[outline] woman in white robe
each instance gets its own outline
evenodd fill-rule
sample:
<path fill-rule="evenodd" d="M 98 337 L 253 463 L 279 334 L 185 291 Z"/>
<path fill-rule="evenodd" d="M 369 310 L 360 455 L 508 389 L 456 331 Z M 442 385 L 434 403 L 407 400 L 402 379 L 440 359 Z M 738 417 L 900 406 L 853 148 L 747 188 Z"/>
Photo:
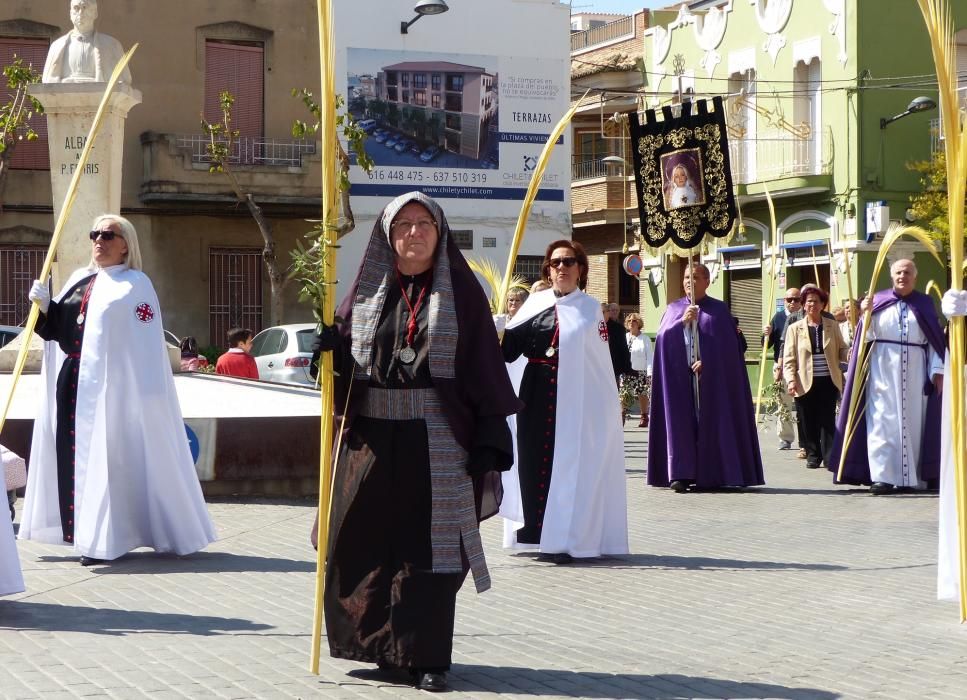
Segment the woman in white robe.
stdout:
<path fill-rule="evenodd" d="M 142 272 L 136 232 L 128 220 L 107 214 L 95 220 L 92 232 L 92 265 L 71 275 L 57 299 L 52 301 L 45 286 L 36 281 L 29 295 L 43 311 L 37 332 L 46 339 L 43 370 L 45 387 L 34 429 L 20 538 L 73 546 L 83 566 L 117 558 L 140 546 L 182 555 L 201 550 L 216 538 L 193 464 L 170 367 L 157 297 L 149 278 Z"/>
<path fill-rule="evenodd" d="M 517 366 L 510 374 L 518 395 L 527 405 L 516 417 L 515 467 L 503 474 L 504 498 L 500 512 L 505 519 L 505 547 L 538 549 L 545 558 L 561 565 L 576 559 L 628 553 L 625 474 L 620 409 L 609 350 L 607 330 L 598 301 L 583 292 L 587 277 L 587 256 L 579 244 L 565 239 L 548 245 L 541 274 L 550 281 L 553 288 L 531 295 L 506 327 L 503 340 L 504 360 L 511 364 L 523 356 L 528 363 L 521 373 Z"/>

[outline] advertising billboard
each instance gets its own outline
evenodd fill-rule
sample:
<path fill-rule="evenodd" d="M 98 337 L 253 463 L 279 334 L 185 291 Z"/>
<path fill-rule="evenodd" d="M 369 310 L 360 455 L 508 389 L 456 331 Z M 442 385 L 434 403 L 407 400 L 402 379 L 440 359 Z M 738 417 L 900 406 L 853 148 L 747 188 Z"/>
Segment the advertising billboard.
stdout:
<path fill-rule="evenodd" d="M 546 139 L 568 107 L 568 86 L 561 81 L 568 73 L 561 60 L 434 52 L 347 48 L 347 104 L 353 117 L 367 133 L 365 147 L 375 166 L 370 174 L 355 166 L 351 172 L 351 195 L 387 199 L 417 188 L 434 197 L 522 201 Z M 560 168 L 547 169 L 536 200 L 563 203 L 568 182 Z"/>

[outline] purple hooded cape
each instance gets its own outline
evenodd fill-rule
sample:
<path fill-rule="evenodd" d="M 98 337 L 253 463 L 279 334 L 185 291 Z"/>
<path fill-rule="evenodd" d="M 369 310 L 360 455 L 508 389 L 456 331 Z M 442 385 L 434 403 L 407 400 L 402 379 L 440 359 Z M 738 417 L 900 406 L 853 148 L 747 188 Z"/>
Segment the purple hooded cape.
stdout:
<path fill-rule="evenodd" d="M 349 433 L 362 405 L 368 386 L 368 364 L 372 350 L 372 333 L 382 307 L 383 298 L 372 286 L 384 289 L 388 279 L 395 281 L 395 259 L 387 235 L 389 223 L 406 204 L 413 202 L 423 205 L 437 220 L 439 235 L 430 305 L 439 304 L 440 327 L 430 327 L 430 364 L 433 383 L 456 441 L 472 456 L 475 448 L 492 448 L 501 453 L 495 468 L 507 470 L 514 460 L 511 445 L 494 442 L 494 434 L 478 428 L 497 418 L 503 427 L 505 418 L 523 407 L 512 386 L 501 351 L 489 305 L 480 284 L 454 241 L 442 210 L 434 200 L 417 191 L 394 199 L 378 217 L 356 279 L 336 312 L 343 344 L 340 352 L 335 355 L 334 410 L 337 429 L 345 414 L 343 439 Z M 479 518 L 486 518 L 496 514 L 502 495 L 500 471 L 490 471 L 473 478 Z M 360 311 L 368 313 L 370 321 L 362 322 L 357 317 Z"/>
<path fill-rule="evenodd" d="M 687 360 L 682 315 L 689 304 L 686 297 L 671 303 L 664 313 L 656 339 L 653 369 L 647 477 L 647 484 L 654 486 L 667 486 L 673 480 L 691 480 L 697 487 L 750 486 L 765 484 L 749 382 L 740 352 L 735 322 L 727 305 L 721 301 L 707 296 L 699 301 L 698 327 L 702 369 L 699 381 L 700 413 L 696 421 L 692 385 L 692 374 Z"/>
<path fill-rule="evenodd" d="M 837 479 L 848 415 L 848 401 L 854 383 L 857 379 L 857 364 L 859 344 L 864 335 L 862 318 L 856 329 L 844 387 L 842 407 L 838 415 L 835 438 L 827 467 L 834 475 L 834 482 L 856 485 L 868 485 L 872 483 L 869 465 L 866 420 L 864 411 L 866 403 L 865 391 L 859 398 L 856 415 L 860 417 L 852 438 L 847 448 L 842 480 Z M 925 481 L 939 479 L 940 469 L 940 443 L 941 399 L 935 391 L 929 395 L 920 451 L 920 478 Z M 928 295 L 915 290 L 902 299 L 910 306 L 922 332 L 933 349 L 943 358 L 945 351 L 945 340 L 933 303 Z M 897 303 L 901 298 L 892 289 L 878 291 L 873 298 L 873 314 L 879 313 Z"/>

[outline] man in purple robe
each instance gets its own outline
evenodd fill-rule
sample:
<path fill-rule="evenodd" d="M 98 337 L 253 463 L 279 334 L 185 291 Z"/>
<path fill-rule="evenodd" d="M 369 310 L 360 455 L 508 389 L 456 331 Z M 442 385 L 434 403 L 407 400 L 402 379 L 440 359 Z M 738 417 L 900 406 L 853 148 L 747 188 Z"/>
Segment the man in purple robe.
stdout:
<path fill-rule="evenodd" d="M 913 261 L 902 259 L 891 265 L 892 289 L 877 292 L 873 298 L 872 317 L 869 330 L 865 334 L 862 323 L 857 327 L 832 451 L 828 464 L 836 483 L 871 485 L 872 495 L 888 494 L 899 488 L 923 489 L 935 485 L 939 478 L 941 394 L 945 343 L 935 308 L 928 295 L 915 290 L 917 271 Z M 847 430 L 849 399 L 854 383 L 862 379 L 857 374 L 859 347 L 864 338 L 873 345 L 869 350 L 868 376 L 856 410 L 855 429 L 847 445 L 842 476 L 838 474 Z M 861 308 L 865 312 L 870 301 L 864 300 Z"/>
<path fill-rule="evenodd" d="M 679 494 L 691 488 L 744 487 L 764 484 L 763 473 L 750 387 L 739 346 L 735 322 L 728 305 L 705 294 L 711 280 L 708 268 L 696 263 L 684 275 L 684 286 L 687 296 L 671 303 L 664 313 L 656 339 L 653 369 L 647 483 L 653 486 L 669 486 Z"/>

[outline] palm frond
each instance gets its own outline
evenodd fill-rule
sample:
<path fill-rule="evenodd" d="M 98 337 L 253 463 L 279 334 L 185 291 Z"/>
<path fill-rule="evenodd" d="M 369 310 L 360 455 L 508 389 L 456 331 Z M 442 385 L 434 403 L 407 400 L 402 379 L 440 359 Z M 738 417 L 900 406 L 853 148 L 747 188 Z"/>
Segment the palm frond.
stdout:
<path fill-rule="evenodd" d="M 488 258 L 480 259 L 468 258 L 467 261 L 472 271 L 481 277 L 487 285 L 486 291 L 492 314 L 504 313 L 506 311 L 501 308 L 501 290 L 503 289 L 504 277 L 495 263 Z M 506 287 L 508 292 L 513 289 L 529 290 L 526 280 L 518 275 L 512 275 Z"/>

